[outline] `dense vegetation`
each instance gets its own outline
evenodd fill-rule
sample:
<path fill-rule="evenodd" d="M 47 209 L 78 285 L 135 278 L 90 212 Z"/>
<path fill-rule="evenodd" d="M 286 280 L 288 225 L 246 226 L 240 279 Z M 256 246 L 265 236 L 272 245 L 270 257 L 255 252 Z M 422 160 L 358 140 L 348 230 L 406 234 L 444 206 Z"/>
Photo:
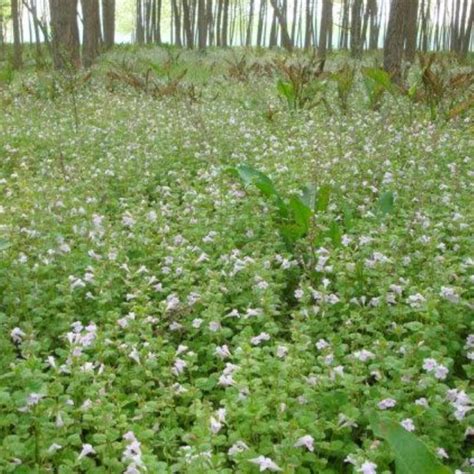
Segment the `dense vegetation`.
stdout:
<path fill-rule="evenodd" d="M 179 473 L 280 471 L 290 473 L 396 472 L 423 474 L 473 471 L 473 445 L 474 275 L 473 220 L 472 74 L 449 57 L 421 57 L 400 88 L 378 66 L 380 58 L 368 55 L 358 66 L 343 55 L 332 55 L 323 74 L 312 57 L 298 53 L 219 51 L 178 53 L 174 50 L 125 48 L 111 51 L 89 72 L 2 72 L 0 131 L 0 472 Z"/>

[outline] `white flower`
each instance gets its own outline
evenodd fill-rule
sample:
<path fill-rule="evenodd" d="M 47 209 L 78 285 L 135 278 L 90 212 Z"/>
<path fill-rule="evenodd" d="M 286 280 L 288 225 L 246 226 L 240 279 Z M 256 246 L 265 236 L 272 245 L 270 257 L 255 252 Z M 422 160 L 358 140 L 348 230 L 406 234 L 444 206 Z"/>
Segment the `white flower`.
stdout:
<path fill-rule="evenodd" d="M 252 338 L 251 339 L 251 344 L 254 345 L 258 345 L 263 341 L 267 341 L 271 338 L 269 334 L 265 332 L 263 332 L 259 334 L 259 335 Z"/>
<path fill-rule="evenodd" d="M 219 358 L 224 359 L 232 356 L 229 349 L 227 345 L 223 345 L 221 346 L 217 346 L 215 350 L 215 353 Z"/>
<path fill-rule="evenodd" d="M 261 455 L 256 458 L 250 460 L 250 462 L 259 466 L 261 472 L 268 470 L 276 472 L 277 471 L 282 471 L 282 469 L 275 463 L 269 458 Z"/>
<path fill-rule="evenodd" d="M 443 298 L 453 303 L 458 303 L 460 299 L 459 295 L 458 295 L 454 289 L 454 288 L 442 286 L 439 295 Z"/>
<path fill-rule="evenodd" d="M 22 338 L 26 335 L 19 327 L 15 327 L 10 333 L 10 336 L 13 342 L 16 343 L 20 343 L 22 342 Z"/>
<path fill-rule="evenodd" d="M 434 371 L 438 364 L 436 360 L 431 358 L 426 358 L 425 360 L 424 358 L 423 369 L 424 369 L 429 372 L 430 372 Z"/>
<path fill-rule="evenodd" d="M 437 379 L 441 380 L 445 380 L 449 372 L 448 368 L 442 365 L 438 365 L 438 367 L 436 367 L 434 374 Z"/>
<path fill-rule="evenodd" d="M 447 453 L 443 448 L 440 447 L 436 449 L 436 454 L 441 458 L 448 459 L 449 457 Z"/>
<path fill-rule="evenodd" d="M 426 408 L 429 406 L 426 398 L 423 397 L 416 400 L 415 399 L 415 404 L 419 406 L 422 406 Z"/>
<path fill-rule="evenodd" d="M 357 472 L 359 472 L 363 474 L 376 474 L 376 472 L 377 464 L 374 463 L 369 461 L 365 461 L 357 470 Z"/>
<path fill-rule="evenodd" d="M 379 409 L 384 410 L 391 408 L 393 408 L 396 404 L 396 400 L 390 398 L 380 401 L 377 405 Z"/>
<path fill-rule="evenodd" d="M 247 445 L 242 441 L 238 441 L 234 443 L 228 451 L 228 455 L 231 456 L 233 456 L 242 452 L 249 449 Z"/>
<path fill-rule="evenodd" d="M 82 449 L 79 455 L 78 456 L 78 460 L 79 460 L 91 454 L 95 454 L 95 452 L 94 448 L 89 444 L 87 443 L 82 445 Z"/>
<path fill-rule="evenodd" d="M 187 363 L 183 360 L 179 358 L 177 358 L 174 363 L 174 365 L 172 369 L 172 373 L 177 376 L 182 373 L 187 366 Z"/>
<path fill-rule="evenodd" d="M 415 426 L 412 419 L 408 418 L 401 421 L 400 424 L 404 429 L 410 432 L 414 431 L 415 430 Z"/>
<path fill-rule="evenodd" d="M 295 289 L 294 295 L 297 300 L 301 300 L 302 299 L 304 295 L 304 291 L 301 289 L 297 289 L 296 291 Z"/>
<path fill-rule="evenodd" d="M 320 339 L 315 343 L 316 347 L 318 350 L 322 350 L 328 347 L 329 347 L 329 343 L 325 340 L 324 339 Z"/>
<path fill-rule="evenodd" d="M 362 351 L 358 351 L 354 352 L 354 357 L 359 360 L 363 362 L 367 361 L 367 360 L 375 358 L 375 354 L 371 352 L 364 349 L 360 350 Z"/>
<path fill-rule="evenodd" d="M 62 449 L 62 446 L 56 443 L 52 443 L 49 447 L 47 451 L 49 452 L 47 453 L 53 453 L 59 450 L 60 449 Z"/>
<path fill-rule="evenodd" d="M 306 435 L 304 436 L 299 438 L 294 445 L 294 447 L 306 447 L 309 451 L 313 452 L 314 450 L 314 438 L 310 435 Z"/>
<path fill-rule="evenodd" d="M 285 346 L 278 346 L 277 349 L 276 353 L 277 357 L 282 358 L 286 357 L 286 356 L 288 353 L 288 348 Z"/>
<path fill-rule="evenodd" d="M 218 420 L 212 416 L 211 415 L 210 423 L 210 427 L 211 431 L 213 434 L 217 434 L 221 429 L 223 425 L 223 423 Z"/>

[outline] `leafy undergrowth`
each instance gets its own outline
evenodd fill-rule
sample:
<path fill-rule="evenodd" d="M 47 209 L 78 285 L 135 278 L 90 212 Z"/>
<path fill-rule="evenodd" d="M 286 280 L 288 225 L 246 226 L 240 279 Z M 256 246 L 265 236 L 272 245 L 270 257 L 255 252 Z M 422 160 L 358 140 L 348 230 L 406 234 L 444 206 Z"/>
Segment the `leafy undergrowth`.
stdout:
<path fill-rule="evenodd" d="M 393 94 L 377 95 L 377 111 L 368 106 L 363 77 L 356 75 L 351 95 L 342 94 L 340 84 L 321 78 L 326 103 L 293 111 L 277 93 L 278 73 L 270 71 L 262 54 L 239 66 L 228 53 L 186 54 L 179 58 L 154 50 L 145 51 L 166 69 L 163 81 L 192 81 L 200 88 L 198 101 L 189 96 L 189 84 L 175 83 L 179 94 L 149 94 L 120 80 L 119 68 L 113 88 L 107 81 L 107 62 L 69 90 L 48 76 L 30 77 L 27 91 L 18 80 L 3 90 L 0 144 L 0 472 L 117 473 L 253 473 L 265 470 L 289 473 L 416 472 L 472 472 L 474 419 L 472 385 L 474 349 L 473 302 L 474 297 L 472 116 L 433 120 L 432 107 Z M 238 72 L 238 81 L 228 75 L 228 63 Z M 152 87 L 161 88 L 158 75 Z"/>

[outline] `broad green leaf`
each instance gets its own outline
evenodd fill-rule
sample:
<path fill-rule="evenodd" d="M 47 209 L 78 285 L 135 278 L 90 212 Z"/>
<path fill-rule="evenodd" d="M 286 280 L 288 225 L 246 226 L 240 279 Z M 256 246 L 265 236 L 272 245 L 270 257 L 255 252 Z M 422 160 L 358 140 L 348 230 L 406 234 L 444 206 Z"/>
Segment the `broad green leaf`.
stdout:
<path fill-rule="evenodd" d="M 452 471 L 441 463 L 433 452 L 417 437 L 403 428 L 398 422 L 386 418 L 382 418 L 373 412 L 369 418 L 371 427 L 376 436 L 383 438 L 389 445 L 395 456 L 396 474 L 452 474 Z"/>
<path fill-rule="evenodd" d="M 313 212 L 316 206 L 316 196 L 317 194 L 316 187 L 314 184 L 310 184 L 306 186 L 305 186 L 302 191 L 303 191 L 301 199 L 304 204 L 310 209 L 311 209 Z"/>
<path fill-rule="evenodd" d="M 379 208 L 383 214 L 391 213 L 393 211 L 394 205 L 394 196 L 392 192 L 388 191 L 389 192 L 385 192 L 379 197 L 378 204 Z"/>
<path fill-rule="evenodd" d="M 331 239 L 334 246 L 340 246 L 342 242 L 342 235 L 340 227 L 338 223 L 334 221 L 331 224 L 329 231 L 329 235 Z"/>
<path fill-rule="evenodd" d="M 296 104 L 295 100 L 296 100 L 295 92 L 293 87 L 291 83 L 287 82 L 285 82 L 280 79 L 277 83 L 277 89 L 280 95 L 281 95 L 285 98 L 286 98 L 288 105 L 289 108 L 295 108 Z"/>
<path fill-rule="evenodd" d="M 329 200 L 331 189 L 328 185 L 325 185 L 321 186 L 318 192 L 317 200 L 316 209 L 319 212 L 325 212 L 327 209 L 329 204 Z"/>
<path fill-rule="evenodd" d="M 305 205 L 300 198 L 296 196 L 292 196 L 290 199 L 289 205 L 296 223 L 299 226 L 303 228 L 306 232 L 309 228 L 311 216 L 312 213 L 310 208 Z"/>
<path fill-rule="evenodd" d="M 279 209 L 280 217 L 287 217 L 288 213 L 287 207 L 277 191 L 272 180 L 268 176 L 252 167 L 245 165 L 240 165 L 237 169 L 238 174 L 246 186 L 253 184 L 267 197 L 275 199 L 276 204 Z"/>
<path fill-rule="evenodd" d="M 10 246 L 11 248 L 11 243 L 6 239 L 0 238 L 0 251 L 8 249 Z"/>
<path fill-rule="evenodd" d="M 343 216 L 343 221 L 345 229 L 348 230 L 352 228 L 353 221 L 353 217 L 354 218 L 352 209 L 346 204 L 343 204 L 342 208 Z"/>

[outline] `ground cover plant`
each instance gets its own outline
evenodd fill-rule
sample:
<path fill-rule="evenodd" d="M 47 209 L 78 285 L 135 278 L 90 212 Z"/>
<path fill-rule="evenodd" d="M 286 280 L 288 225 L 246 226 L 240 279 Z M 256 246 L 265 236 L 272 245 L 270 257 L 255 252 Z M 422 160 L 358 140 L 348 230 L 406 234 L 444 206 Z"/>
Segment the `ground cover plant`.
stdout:
<path fill-rule="evenodd" d="M 0 473 L 254 473 L 263 471 L 291 473 L 469 473 L 474 467 L 474 395 L 472 386 L 474 351 L 473 131 L 469 68 L 451 58 L 419 58 L 401 88 L 382 72 L 376 53 L 356 64 L 343 54 L 329 55 L 322 73 L 313 56 L 297 53 L 210 50 L 206 53 L 130 47 L 114 49 L 87 73 L 5 72 L 0 89 Z M 433 75 L 452 87 L 443 94 Z"/>

